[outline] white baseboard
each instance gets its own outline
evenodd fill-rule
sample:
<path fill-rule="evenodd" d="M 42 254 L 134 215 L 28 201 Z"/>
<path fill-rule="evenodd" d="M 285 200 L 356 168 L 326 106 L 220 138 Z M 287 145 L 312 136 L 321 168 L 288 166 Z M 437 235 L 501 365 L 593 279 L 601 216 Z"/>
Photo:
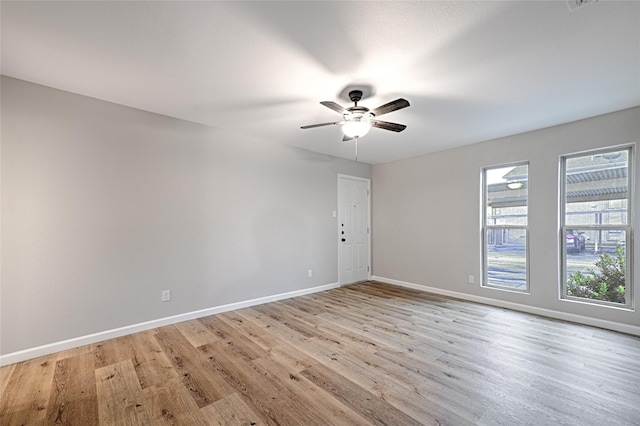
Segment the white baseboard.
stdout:
<path fill-rule="evenodd" d="M 611 321 L 594 318 L 542 308 L 490 298 L 463 293 L 432 287 L 372 275 L 371 280 L 392 284 L 416 290 L 423 291 L 453 297 L 478 303 L 500 307 L 547 317 L 611 330 L 634 335 L 640 336 L 640 327 Z"/>
<path fill-rule="evenodd" d="M 57 352 L 118 337 L 198 318 L 243 308 L 286 299 L 319 292 L 339 287 L 338 282 L 325 285 L 238 302 L 228 304 L 185 313 L 109 330 L 70 339 L 6 354 L 0 356 L 0 366 L 7 365 L 51 354 Z"/>

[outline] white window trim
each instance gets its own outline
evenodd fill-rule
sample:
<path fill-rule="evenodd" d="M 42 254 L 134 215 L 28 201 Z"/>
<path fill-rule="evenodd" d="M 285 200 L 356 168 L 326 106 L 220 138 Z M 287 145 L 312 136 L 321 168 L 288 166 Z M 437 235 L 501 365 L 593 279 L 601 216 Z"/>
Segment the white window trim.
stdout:
<path fill-rule="evenodd" d="M 635 215 L 634 203 L 635 197 L 635 143 L 622 145 L 612 146 L 595 150 L 584 151 L 560 156 L 559 166 L 559 224 L 559 254 L 561 252 L 559 272 L 559 300 L 566 302 L 586 304 L 593 306 L 600 306 L 625 310 L 634 310 L 634 284 L 632 263 L 633 259 L 633 226 Z M 627 216 L 626 225 L 566 225 L 566 159 L 595 155 L 623 150 L 628 150 L 627 190 Z M 625 304 L 584 298 L 566 295 L 567 286 L 566 277 L 567 262 L 566 231 L 569 229 L 621 230 L 625 233 L 626 246 L 625 251 L 625 274 L 626 278 L 625 287 Z"/>
<path fill-rule="evenodd" d="M 526 165 L 529 172 L 530 161 L 518 161 L 520 162 L 507 163 L 490 166 L 482 167 L 481 172 L 481 213 L 482 217 L 481 226 L 481 242 L 482 262 L 481 287 L 490 289 L 506 291 L 525 294 L 530 294 L 530 268 L 529 255 L 530 251 L 528 210 L 529 202 L 529 191 L 528 189 L 529 175 L 527 171 L 527 225 L 499 225 L 487 224 L 487 201 L 488 197 L 487 170 L 510 167 L 514 167 Z M 525 250 L 525 289 L 520 289 L 492 284 L 488 283 L 487 231 L 491 229 L 517 229 L 524 230 L 526 239 Z"/>

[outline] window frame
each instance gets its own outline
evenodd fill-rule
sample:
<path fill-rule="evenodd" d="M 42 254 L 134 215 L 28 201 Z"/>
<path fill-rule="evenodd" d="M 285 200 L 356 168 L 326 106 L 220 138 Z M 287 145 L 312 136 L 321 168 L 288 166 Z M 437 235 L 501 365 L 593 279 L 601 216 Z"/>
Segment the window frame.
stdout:
<path fill-rule="evenodd" d="M 560 156 L 559 167 L 559 217 L 558 238 L 560 258 L 559 279 L 559 299 L 562 301 L 583 303 L 588 305 L 610 307 L 628 310 L 634 310 L 633 249 L 633 233 L 635 189 L 635 144 L 626 144 L 567 154 Z M 589 156 L 594 156 L 624 150 L 628 151 L 627 170 L 627 195 L 626 224 L 615 225 L 605 224 L 583 225 L 566 225 L 567 209 L 566 195 L 567 191 L 567 185 L 566 164 L 568 159 Z M 625 304 L 568 295 L 567 290 L 567 258 L 568 250 L 566 244 L 566 231 L 571 229 L 602 231 L 621 230 L 625 236 Z"/>
<path fill-rule="evenodd" d="M 481 280 L 480 287 L 506 291 L 517 293 L 530 294 L 530 267 L 529 256 L 530 252 L 529 225 L 529 175 L 530 163 L 527 159 L 523 161 L 505 163 L 489 166 L 482 167 L 481 172 L 481 241 L 482 263 Z M 497 169 L 511 167 L 526 166 L 527 166 L 527 185 L 526 189 L 527 193 L 527 218 L 526 225 L 495 225 L 487 223 L 487 218 L 488 198 L 489 194 L 487 180 L 487 171 Z M 525 234 L 525 289 L 519 289 L 506 286 L 497 285 L 489 283 L 488 274 L 488 246 L 487 235 L 489 230 L 523 230 Z"/>

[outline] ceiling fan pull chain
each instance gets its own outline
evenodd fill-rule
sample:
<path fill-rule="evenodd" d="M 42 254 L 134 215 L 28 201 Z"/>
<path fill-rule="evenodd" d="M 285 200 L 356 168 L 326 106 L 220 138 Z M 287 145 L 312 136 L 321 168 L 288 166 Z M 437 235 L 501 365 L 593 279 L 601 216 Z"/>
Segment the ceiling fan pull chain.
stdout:
<path fill-rule="evenodd" d="M 359 137 L 356 136 L 354 139 L 355 139 L 355 162 L 357 162 L 358 152 L 358 141 Z"/>

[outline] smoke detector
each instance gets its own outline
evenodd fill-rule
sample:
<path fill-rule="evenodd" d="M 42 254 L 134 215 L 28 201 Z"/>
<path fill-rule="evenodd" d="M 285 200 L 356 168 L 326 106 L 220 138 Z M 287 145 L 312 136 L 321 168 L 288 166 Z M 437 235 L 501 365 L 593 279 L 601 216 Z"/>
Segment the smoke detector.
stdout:
<path fill-rule="evenodd" d="M 573 11 L 580 7 L 585 5 L 585 4 L 593 2 L 597 2 L 599 0 L 567 0 L 568 6 L 571 12 L 572 11 Z"/>

